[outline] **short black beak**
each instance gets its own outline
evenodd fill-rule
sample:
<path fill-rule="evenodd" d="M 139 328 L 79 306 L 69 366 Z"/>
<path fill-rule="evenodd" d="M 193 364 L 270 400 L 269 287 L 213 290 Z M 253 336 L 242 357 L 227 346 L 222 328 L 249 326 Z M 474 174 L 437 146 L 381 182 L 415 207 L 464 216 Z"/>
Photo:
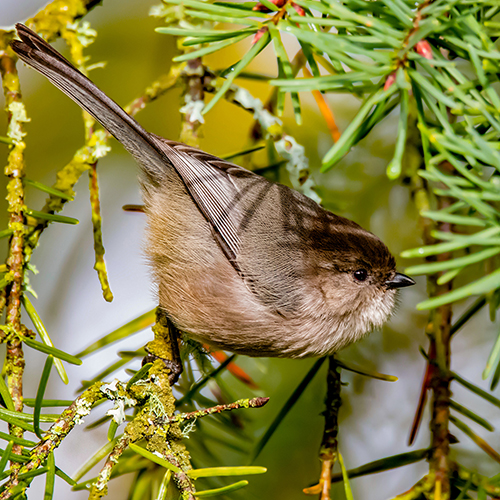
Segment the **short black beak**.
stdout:
<path fill-rule="evenodd" d="M 394 289 L 401 288 L 414 285 L 415 281 L 411 278 L 401 273 L 396 273 L 394 277 L 390 280 L 386 281 L 385 284 L 388 289 Z"/>

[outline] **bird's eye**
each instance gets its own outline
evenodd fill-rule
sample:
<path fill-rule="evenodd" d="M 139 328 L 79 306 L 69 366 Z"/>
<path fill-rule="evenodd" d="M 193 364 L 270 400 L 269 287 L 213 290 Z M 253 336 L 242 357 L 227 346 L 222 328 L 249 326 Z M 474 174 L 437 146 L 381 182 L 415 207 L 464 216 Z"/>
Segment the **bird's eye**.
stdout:
<path fill-rule="evenodd" d="M 354 272 L 353 275 L 356 280 L 362 282 L 366 280 L 368 276 L 368 274 L 367 270 L 363 269 L 359 269 Z"/>

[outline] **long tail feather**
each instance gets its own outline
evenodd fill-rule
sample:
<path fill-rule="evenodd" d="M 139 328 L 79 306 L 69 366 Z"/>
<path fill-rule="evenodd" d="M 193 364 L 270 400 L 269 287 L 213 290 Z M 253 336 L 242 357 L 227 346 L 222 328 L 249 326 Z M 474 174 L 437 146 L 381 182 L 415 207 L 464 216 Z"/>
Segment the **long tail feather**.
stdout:
<path fill-rule="evenodd" d="M 117 104 L 105 94 L 67 60 L 34 32 L 22 24 L 15 25 L 22 41 L 14 40 L 10 45 L 22 61 L 45 76 L 55 85 L 96 119 L 107 130 L 134 156 L 149 175 L 156 179 L 161 179 L 164 174 L 164 164 L 171 164 L 162 150 L 158 148 L 152 135 L 143 129 L 139 123 L 130 116 Z"/>

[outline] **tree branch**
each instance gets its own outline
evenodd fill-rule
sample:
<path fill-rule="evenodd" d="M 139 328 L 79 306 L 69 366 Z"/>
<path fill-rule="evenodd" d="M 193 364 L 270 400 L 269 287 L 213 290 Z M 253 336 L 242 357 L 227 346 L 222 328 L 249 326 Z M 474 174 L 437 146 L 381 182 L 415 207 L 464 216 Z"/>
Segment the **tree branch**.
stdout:
<path fill-rule="evenodd" d="M 9 250 L 6 263 L 8 268 L 6 292 L 6 326 L 2 333 L 1 340 L 6 343 L 6 356 L 4 368 L 7 378 L 7 386 L 16 411 L 23 411 L 23 376 L 25 363 L 22 342 L 19 336 L 22 332 L 21 317 L 21 300 L 23 291 L 25 258 L 24 199 L 24 151 L 26 146 L 23 139 L 25 135 L 23 123 L 28 121 L 20 90 L 20 84 L 15 63 L 17 58 L 9 46 L 14 33 L 0 31 L 0 71 L 5 99 L 5 108 L 7 113 L 8 129 L 7 135 L 12 141 L 5 173 L 8 178 L 7 193 L 9 220 L 8 226 L 12 233 L 9 244 Z M 9 425 L 10 432 L 14 437 L 23 438 L 23 429 L 13 425 Z M 20 454 L 22 449 L 21 445 L 15 443 L 11 451 L 15 454 Z M 12 463 L 14 470 L 20 465 Z M 18 481 L 14 476 L 14 482 Z"/>

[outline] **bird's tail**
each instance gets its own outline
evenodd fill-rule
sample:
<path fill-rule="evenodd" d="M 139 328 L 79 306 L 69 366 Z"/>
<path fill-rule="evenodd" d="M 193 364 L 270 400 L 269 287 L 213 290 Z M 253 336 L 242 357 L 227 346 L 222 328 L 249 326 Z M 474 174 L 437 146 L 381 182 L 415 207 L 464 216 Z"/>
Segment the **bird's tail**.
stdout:
<path fill-rule="evenodd" d="M 11 42 L 12 49 L 22 61 L 48 78 L 55 85 L 91 115 L 122 144 L 136 159 L 149 175 L 158 180 L 164 176 L 165 163 L 170 164 L 169 160 L 155 142 L 153 136 L 143 129 L 139 123 L 130 116 L 117 104 L 105 94 L 56 50 L 44 40 L 34 32 L 22 24 L 17 24 L 16 29 L 21 40 L 15 40 Z"/>

